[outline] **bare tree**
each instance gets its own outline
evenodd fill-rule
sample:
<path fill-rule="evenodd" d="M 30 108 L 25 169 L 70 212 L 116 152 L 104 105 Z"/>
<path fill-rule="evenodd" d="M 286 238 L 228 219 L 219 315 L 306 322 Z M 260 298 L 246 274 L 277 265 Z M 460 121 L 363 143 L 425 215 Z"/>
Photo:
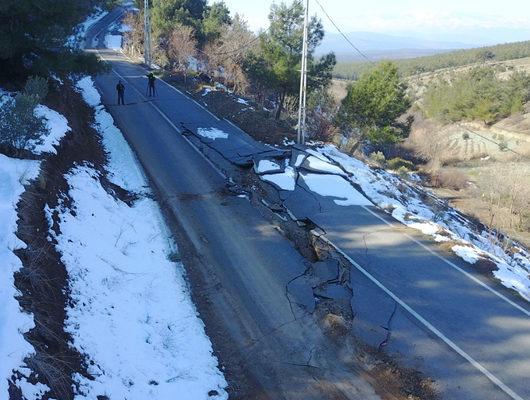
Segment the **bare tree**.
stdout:
<path fill-rule="evenodd" d="M 124 34 L 124 39 L 123 43 L 124 51 L 128 54 L 133 57 L 140 57 L 143 53 L 144 30 L 143 27 L 142 15 L 139 13 L 137 14 L 128 12 L 124 20 L 124 25 L 129 28 Z"/>
<path fill-rule="evenodd" d="M 174 71 L 182 74 L 184 78 L 185 88 L 187 85 L 187 76 L 190 65 L 197 52 L 197 41 L 195 38 L 193 29 L 189 27 L 181 25 L 177 25 L 172 29 L 167 42 L 167 57 L 170 68 Z"/>
<path fill-rule="evenodd" d="M 414 116 L 415 120 L 413 129 L 406 143 L 412 147 L 417 154 L 428 161 L 428 170 L 433 173 L 437 172 L 442 166 L 451 156 L 451 152 L 449 148 L 449 142 L 448 133 L 446 129 L 432 121 L 423 119 L 419 114 Z"/>
<path fill-rule="evenodd" d="M 480 180 L 479 187 L 476 187 L 473 194 L 476 198 L 481 200 L 482 207 L 477 203 L 477 209 L 483 209 L 484 213 L 483 220 L 489 227 L 493 229 L 490 233 L 492 240 L 498 241 L 498 232 L 504 231 L 516 236 L 522 232 L 522 239 L 530 230 L 530 204 L 527 199 L 530 198 L 530 186 L 527 185 L 525 180 L 528 171 L 518 163 L 509 164 L 497 163 L 490 169 L 483 172 Z"/>
<path fill-rule="evenodd" d="M 210 74 L 221 76 L 227 85 L 231 87 L 234 92 L 245 92 L 248 86 L 248 82 L 243 69 L 243 63 L 249 52 L 255 48 L 258 44 L 255 36 L 249 29 L 245 20 L 236 13 L 231 24 L 222 27 L 220 38 L 216 41 L 206 45 L 203 53 L 205 56 Z"/>

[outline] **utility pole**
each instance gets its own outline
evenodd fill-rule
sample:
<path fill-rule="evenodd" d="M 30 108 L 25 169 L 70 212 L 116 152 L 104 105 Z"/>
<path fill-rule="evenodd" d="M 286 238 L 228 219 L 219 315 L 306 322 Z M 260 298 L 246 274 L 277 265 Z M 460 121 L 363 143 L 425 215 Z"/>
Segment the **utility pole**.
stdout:
<path fill-rule="evenodd" d="M 150 15 L 149 0 L 144 0 L 144 58 L 145 64 L 150 68 L 152 63 L 151 52 L 151 28 Z"/>
<path fill-rule="evenodd" d="M 306 110 L 307 88 L 307 70 L 308 48 L 308 34 L 309 12 L 309 0 L 306 0 L 305 13 L 304 17 L 303 40 L 301 68 L 300 88 L 299 99 L 298 126 L 297 142 L 300 144 L 305 144 L 306 126 Z"/>

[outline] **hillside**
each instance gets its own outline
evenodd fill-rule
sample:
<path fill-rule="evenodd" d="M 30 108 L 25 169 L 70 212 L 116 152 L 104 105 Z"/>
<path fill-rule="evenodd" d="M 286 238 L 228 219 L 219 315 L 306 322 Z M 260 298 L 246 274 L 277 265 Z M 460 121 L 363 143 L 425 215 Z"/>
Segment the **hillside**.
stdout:
<path fill-rule="evenodd" d="M 445 68 L 451 68 L 463 66 L 479 62 L 492 61 L 503 61 L 512 60 L 530 57 L 530 41 L 525 41 L 521 42 L 509 43 L 492 46 L 446 52 L 441 54 L 405 59 L 395 59 L 394 61 L 398 66 L 403 75 L 408 76 L 420 73 L 436 71 Z M 338 78 L 347 79 L 355 79 L 363 72 L 370 68 L 371 64 L 366 62 L 338 62 L 334 70 L 334 76 Z"/>
<path fill-rule="evenodd" d="M 410 76 L 406 80 L 410 95 L 414 102 L 415 121 L 406 146 L 430 160 L 430 168 L 436 168 L 438 181 L 434 183 L 438 194 L 450 200 L 452 205 L 500 230 L 508 233 L 526 244 L 530 244 L 530 214 L 527 201 L 529 195 L 528 188 L 524 183 L 530 172 L 530 104 L 526 103 L 522 110 L 487 124 L 482 121 L 465 118 L 459 122 L 442 121 L 424 116 L 426 94 L 430 85 L 441 79 L 454 79 L 467 74 L 475 67 L 487 67 L 495 71 L 495 76 L 502 82 L 506 82 L 517 72 L 530 73 L 530 57 L 510 60 L 471 64 L 454 68 L 444 68 L 431 72 L 426 72 Z M 450 103 L 450 98 L 443 103 Z"/>

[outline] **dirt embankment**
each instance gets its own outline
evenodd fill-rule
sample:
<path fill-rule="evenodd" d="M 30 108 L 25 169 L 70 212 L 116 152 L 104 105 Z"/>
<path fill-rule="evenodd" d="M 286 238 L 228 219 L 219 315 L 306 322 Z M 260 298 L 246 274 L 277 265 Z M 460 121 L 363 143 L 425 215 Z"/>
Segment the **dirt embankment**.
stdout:
<path fill-rule="evenodd" d="M 45 210 L 68 202 L 68 185 L 64 176 L 75 164 L 90 163 L 101 170 L 106 158 L 97 133 L 91 126 L 93 119 L 93 111 L 84 102 L 80 95 L 68 85 L 60 87 L 60 92 L 54 90 L 48 96 L 46 104 L 66 117 L 72 130 L 62 140 L 55 155 L 51 155 L 43 161 L 39 177 L 29 185 L 18 205 L 19 218 L 17 235 L 28 246 L 16 252 L 23 264 L 23 268 L 15 277 L 15 283 L 21 294 L 18 300 L 24 310 L 33 314 L 36 327 L 25 335 L 27 341 L 34 346 L 36 353 L 25 361 L 32 372 L 30 380 L 45 384 L 52 390 L 44 396 L 43 400 L 50 398 L 69 400 L 74 398 L 75 387 L 72 380 L 72 374 L 80 374 L 89 378 L 83 356 L 70 347 L 71 337 L 65 330 L 66 316 L 65 308 L 69 305 L 69 290 L 66 270 L 55 247 L 55 243 L 48 233 L 49 224 Z M 21 398 L 15 386 L 11 384 L 10 399 L 17 400 Z M 54 215 L 51 229 L 57 231 L 58 227 L 57 215 Z M 121 193 L 107 182 L 109 192 L 117 195 Z"/>

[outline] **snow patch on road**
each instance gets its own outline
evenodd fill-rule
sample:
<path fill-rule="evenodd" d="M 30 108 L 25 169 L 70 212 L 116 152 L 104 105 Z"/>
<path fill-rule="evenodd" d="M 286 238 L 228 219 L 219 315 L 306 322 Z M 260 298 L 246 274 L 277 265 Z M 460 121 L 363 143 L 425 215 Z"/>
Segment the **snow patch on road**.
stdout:
<path fill-rule="evenodd" d="M 35 385 L 28 382 L 24 376 L 30 376 L 25 374 L 24 359 L 34 352 L 34 348 L 25 339 L 23 334 L 34 327 L 33 316 L 22 311 L 15 297 L 21 295 L 14 283 L 14 276 L 22 267 L 21 261 L 13 252 L 18 249 L 25 248 L 25 244 L 16 236 L 18 218 L 16 208 L 21 195 L 24 191 L 24 185 L 38 176 L 40 165 L 38 161 L 14 159 L 0 154 L 0 287 L 0 398 L 8 398 L 8 383 L 12 376 L 14 371 L 19 371 L 23 377 L 15 382 L 16 386 L 21 388 L 23 396 L 27 399 L 36 398 L 33 394 L 42 390 L 47 391 L 47 386 L 39 384 Z"/>
<path fill-rule="evenodd" d="M 200 136 L 214 140 L 217 139 L 227 139 L 229 134 L 225 132 L 216 128 L 198 128 L 197 132 Z"/>
<path fill-rule="evenodd" d="M 265 159 L 263 159 L 258 161 L 257 167 L 255 169 L 257 174 L 264 174 L 268 173 L 281 171 L 281 166 L 276 162 L 271 160 Z"/>
<path fill-rule="evenodd" d="M 306 160 L 307 164 L 310 169 L 329 174 L 334 174 L 344 176 L 347 174 L 339 167 L 328 162 L 322 160 L 314 156 L 309 156 Z M 298 158 L 296 161 L 298 162 Z"/>
<path fill-rule="evenodd" d="M 337 175 L 311 174 L 301 174 L 303 180 L 310 190 L 322 196 L 338 198 L 333 201 L 338 205 L 345 206 L 357 205 L 358 206 L 366 206 L 373 205 L 369 200 L 356 190 L 353 187 L 350 182 L 349 182 L 342 177 Z"/>
<path fill-rule="evenodd" d="M 122 46 L 122 35 L 117 35 L 107 34 L 104 39 L 105 47 L 109 49 L 116 50 L 121 50 Z"/>
<path fill-rule="evenodd" d="M 157 204 L 149 198 L 141 198 L 132 207 L 108 194 L 100 183 L 97 171 L 87 166 L 81 166 L 73 169 L 66 177 L 70 187 L 68 195 L 72 202 L 71 208 L 58 206 L 60 234 L 54 237 L 68 273 L 72 304 L 67 310 L 66 330 L 71 334 L 74 347 L 88 357 L 88 371 L 96 380 L 90 380 L 80 376 L 74 377 L 81 387 L 76 399 L 93 399 L 102 394 L 114 399 L 143 400 L 149 398 L 164 400 L 174 399 L 185 393 L 188 399 L 207 399 L 211 389 L 221 394 L 211 398 L 226 399 L 226 382 L 217 367 L 217 361 L 212 352 L 212 347 L 190 297 L 183 275 L 183 264 L 171 262 L 169 258 L 174 249 Z"/>
<path fill-rule="evenodd" d="M 272 183 L 282 190 L 292 191 L 295 189 L 296 179 L 296 173 L 293 168 L 289 166 L 285 168 L 284 172 L 275 174 L 269 174 L 261 176 L 261 179 Z"/>

